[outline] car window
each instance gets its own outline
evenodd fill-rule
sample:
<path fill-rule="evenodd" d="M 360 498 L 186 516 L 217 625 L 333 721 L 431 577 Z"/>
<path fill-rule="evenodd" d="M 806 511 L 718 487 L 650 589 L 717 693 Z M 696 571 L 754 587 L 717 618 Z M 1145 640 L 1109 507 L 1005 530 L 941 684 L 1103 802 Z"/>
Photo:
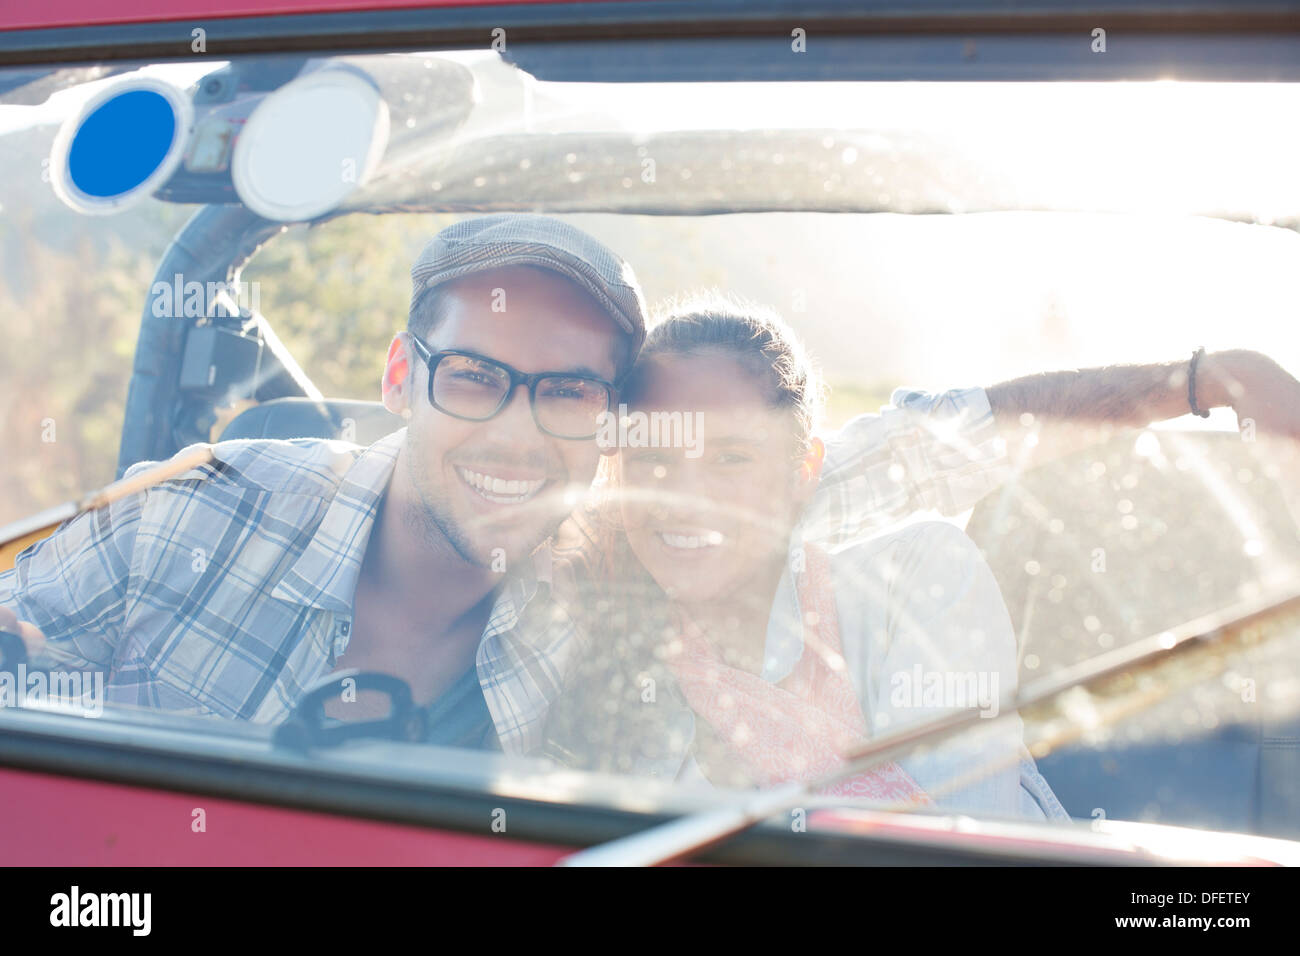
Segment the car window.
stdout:
<path fill-rule="evenodd" d="M 0 521 L 16 522 L 202 442 L 216 458 L 7 553 L 0 596 L 50 632 L 41 694 L 74 688 L 117 720 L 175 721 L 216 748 L 233 725 L 262 727 L 268 753 L 301 751 L 309 730 L 269 739 L 351 647 L 384 637 L 362 666 L 391 680 L 335 685 L 318 702 L 310 731 L 406 711 L 385 697 L 396 676 L 414 687 L 420 741 L 382 750 L 394 776 L 420 766 L 432 745 L 494 750 L 561 775 L 591 771 L 677 783 L 704 797 L 828 774 L 847 750 L 966 707 L 997 716 L 1015 697 L 1114 663 L 1111 683 L 991 720 L 826 788 L 835 799 L 1045 821 L 1139 820 L 1296 837 L 1297 615 L 1292 593 L 1300 565 L 1297 427 L 1274 405 L 1216 407 L 1205 419 L 1170 401 L 1200 346 L 1269 356 L 1269 388 L 1300 372 L 1293 277 L 1300 254 L 1294 115 L 1300 89 L 1289 83 L 574 83 L 538 79 L 489 50 L 145 64 L 24 104 L 17 85 L 0 108 L 0 292 L 6 348 L 0 351 Z M 439 232 L 508 211 L 552 216 L 629 262 L 651 318 L 676 327 L 650 336 L 640 366 L 599 370 L 605 353 L 519 353 L 509 300 L 529 302 L 529 323 L 578 322 L 594 298 L 545 311 L 540 293 L 484 283 L 479 307 L 457 298 L 409 349 L 411 418 L 379 403 L 412 308 L 411 268 Z M 552 375 L 530 401 L 543 486 L 568 468 L 567 518 L 489 543 L 466 564 L 497 575 L 459 625 L 422 633 L 365 543 L 395 481 L 500 508 L 538 493 L 522 458 L 434 450 L 454 428 L 464 450 L 512 398 L 509 374 Z M 996 416 L 989 386 L 1033 373 L 1168 364 L 1146 393 L 1056 380 L 1056 416 Z M 114 154 L 112 124 L 152 123 L 123 98 L 132 92 L 186 135 Z M 1213 632 L 1223 642 L 1159 667 L 1121 655 Z M 587 459 L 562 431 L 601 402 Z M 137 164 L 171 164 L 167 177 L 114 193 Z M 407 525 L 456 512 L 429 491 Z M 339 579 L 382 584 L 354 601 Z M 442 638 L 471 649 L 441 664 Z M 437 356 L 460 349 L 479 356 L 462 366 Z M 411 734 L 398 720 L 370 736 Z M 475 339 L 459 334 L 481 305 Z"/>

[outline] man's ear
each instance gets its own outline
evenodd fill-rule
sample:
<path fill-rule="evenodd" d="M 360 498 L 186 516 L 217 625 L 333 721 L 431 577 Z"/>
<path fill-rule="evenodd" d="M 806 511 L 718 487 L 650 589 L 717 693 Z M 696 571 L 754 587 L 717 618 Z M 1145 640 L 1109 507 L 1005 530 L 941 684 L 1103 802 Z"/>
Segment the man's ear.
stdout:
<path fill-rule="evenodd" d="M 382 402 L 389 411 L 406 419 L 410 419 L 413 402 L 413 394 L 412 390 L 414 373 L 403 333 L 399 333 L 393 337 L 389 347 L 381 384 Z"/>

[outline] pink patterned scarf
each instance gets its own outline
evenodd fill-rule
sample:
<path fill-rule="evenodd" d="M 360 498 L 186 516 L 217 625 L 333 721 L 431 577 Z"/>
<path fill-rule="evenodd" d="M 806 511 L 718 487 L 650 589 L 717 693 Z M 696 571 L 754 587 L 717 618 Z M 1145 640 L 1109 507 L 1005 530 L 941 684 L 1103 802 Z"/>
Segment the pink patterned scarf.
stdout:
<path fill-rule="evenodd" d="M 681 636 L 667 662 L 694 713 L 708 723 L 730 754 L 760 786 L 816 779 L 843 764 L 842 754 L 864 743 L 871 736 L 844 662 L 831 580 L 829 556 L 823 549 L 808 547 L 806 571 L 796 576 L 800 604 L 804 617 L 804 650 L 792 673 L 777 684 L 725 663 L 700 630 L 689 624 L 681 628 Z M 898 764 L 891 762 L 828 787 L 827 793 L 895 804 L 916 805 L 934 802 Z"/>

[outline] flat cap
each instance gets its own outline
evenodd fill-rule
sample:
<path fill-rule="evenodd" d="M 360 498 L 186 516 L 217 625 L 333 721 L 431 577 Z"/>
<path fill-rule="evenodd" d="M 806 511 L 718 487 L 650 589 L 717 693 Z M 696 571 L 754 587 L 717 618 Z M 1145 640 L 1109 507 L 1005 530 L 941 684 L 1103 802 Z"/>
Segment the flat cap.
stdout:
<path fill-rule="evenodd" d="M 589 234 L 559 220 L 545 216 L 521 214 L 496 214 L 464 220 L 441 231 L 426 245 L 412 266 L 412 308 L 423 293 L 438 285 L 479 272 L 516 265 L 526 265 L 547 269 L 570 279 L 590 294 L 632 340 L 631 355 L 634 359 L 645 339 L 645 303 L 643 293 L 629 264 Z"/>

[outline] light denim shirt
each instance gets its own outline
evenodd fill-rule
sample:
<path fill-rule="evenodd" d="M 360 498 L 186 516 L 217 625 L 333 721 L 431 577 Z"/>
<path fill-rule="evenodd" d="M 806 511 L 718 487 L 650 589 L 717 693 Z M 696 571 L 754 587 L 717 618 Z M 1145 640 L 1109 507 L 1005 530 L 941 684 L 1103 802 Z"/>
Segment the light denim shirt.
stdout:
<path fill-rule="evenodd" d="M 1016 642 L 1011 622 L 994 577 L 974 543 L 954 525 L 937 521 L 925 521 L 832 551 L 831 571 L 843 653 L 869 729 L 876 736 L 977 704 L 995 716 L 1000 698 L 1015 691 L 1017 679 Z M 902 757 L 897 761 L 941 808 L 983 817 L 1070 819 L 1038 771 L 1023 744 L 1023 724 L 1018 715 L 1006 715 L 922 753 Z M 804 652 L 802 617 L 795 580 L 801 562 L 802 539 L 798 533 L 791 540 L 791 557 L 777 591 L 767 631 L 763 678 L 775 684 L 790 673 Z M 681 753 L 677 780 L 700 783 L 705 779 L 692 758 Z M 671 759 L 655 775 L 670 775 Z"/>

